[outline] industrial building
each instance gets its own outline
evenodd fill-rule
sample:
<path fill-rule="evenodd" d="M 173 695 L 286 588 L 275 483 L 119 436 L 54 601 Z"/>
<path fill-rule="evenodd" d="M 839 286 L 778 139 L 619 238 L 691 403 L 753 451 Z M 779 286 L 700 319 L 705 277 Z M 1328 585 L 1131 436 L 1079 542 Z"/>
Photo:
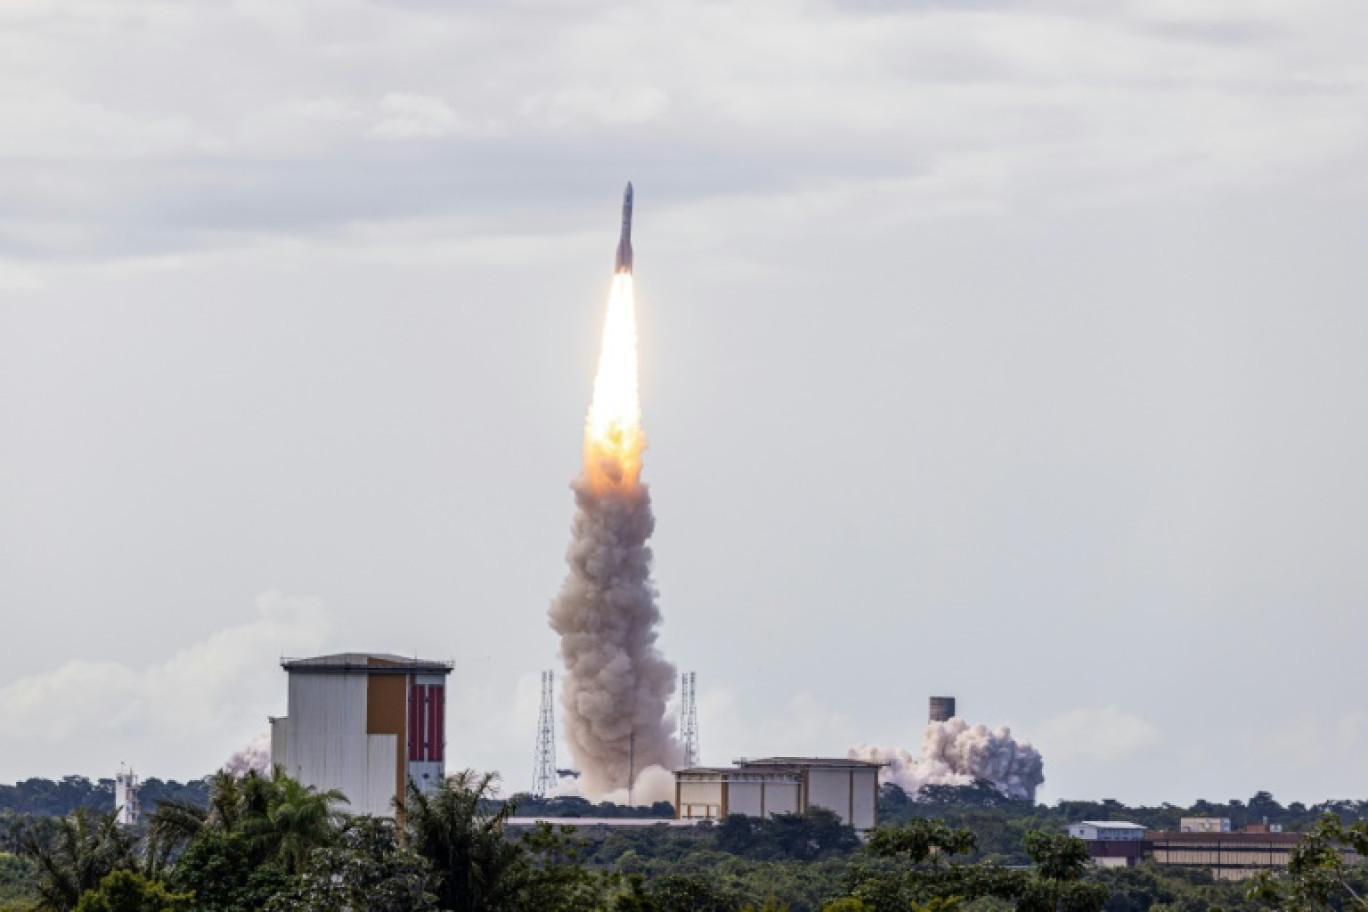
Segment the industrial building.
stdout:
<path fill-rule="evenodd" d="M 422 788 L 433 787 L 445 778 L 445 686 L 452 664 L 380 654 L 348 653 L 301 659 L 285 659 L 281 664 L 288 676 L 288 715 L 271 719 L 271 762 L 304 784 L 321 790 L 338 789 L 347 797 L 349 812 L 393 817 L 395 798 L 402 798 L 410 778 Z"/>
<path fill-rule="evenodd" d="M 1197 868 L 1208 871 L 1216 880 L 1244 880 L 1262 871 L 1286 869 L 1292 849 L 1300 838 L 1297 834 L 1281 832 L 1280 828 L 1264 824 L 1247 827 L 1242 832 L 1232 832 L 1230 820 L 1219 818 L 1182 818 L 1179 831 L 1147 830 L 1139 824 L 1117 821 L 1086 821 L 1068 826 L 1069 835 L 1084 841 L 1093 864 L 1100 867 L 1135 867 L 1145 856 L 1162 865 Z"/>
<path fill-rule="evenodd" d="M 731 814 L 743 814 L 762 818 L 784 813 L 802 813 L 811 808 L 824 808 L 835 813 L 843 823 L 861 831 L 877 826 L 878 774 L 881 764 L 863 760 L 776 757 L 737 760 L 731 768 L 695 767 L 676 771 L 675 813 L 677 819 L 722 819 Z"/>
<path fill-rule="evenodd" d="M 1268 827 L 1260 826 L 1239 832 L 1224 831 L 1190 832 L 1154 831 L 1146 834 L 1153 860 L 1159 864 L 1201 868 L 1209 871 L 1215 880 L 1245 880 L 1262 871 L 1285 869 L 1290 861 L 1291 852 L 1301 838 L 1297 833 L 1270 832 Z"/>

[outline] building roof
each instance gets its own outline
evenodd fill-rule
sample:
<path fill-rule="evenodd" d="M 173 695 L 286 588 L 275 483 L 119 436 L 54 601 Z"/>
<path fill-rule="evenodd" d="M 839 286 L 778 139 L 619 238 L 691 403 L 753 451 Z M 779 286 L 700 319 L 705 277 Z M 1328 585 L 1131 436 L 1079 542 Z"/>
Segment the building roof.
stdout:
<path fill-rule="evenodd" d="M 886 765 L 882 762 L 843 758 L 768 757 L 770 758 L 739 758 L 733 762 L 739 767 L 760 766 L 819 767 L 832 768 L 867 768 L 876 769 Z"/>
<path fill-rule="evenodd" d="M 392 675 L 413 673 L 446 675 L 451 673 L 454 664 L 450 662 L 423 660 L 390 654 L 374 653 L 341 653 L 307 658 L 282 658 L 281 667 L 290 673 L 321 674 L 345 674 Z"/>
<path fill-rule="evenodd" d="M 1147 828 L 1142 825 L 1130 822 L 1120 821 L 1081 821 L 1078 825 L 1085 825 L 1098 828 L 1111 829 L 1144 830 Z"/>
<path fill-rule="evenodd" d="M 720 768 L 716 767 L 695 767 L 677 770 L 676 777 L 699 778 L 707 777 L 734 780 L 755 779 L 759 777 L 774 779 L 782 777 L 797 782 L 801 775 L 801 769 L 795 766 L 767 765 L 758 768 L 741 766 Z"/>
<path fill-rule="evenodd" d="M 594 826 L 632 828 L 660 826 L 673 827 L 687 827 L 696 826 L 701 820 L 690 818 L 679 819 L 669 818 L 615 818 L 531 816 L 529 817 L 511 817 L 505 820 L 506 825 L 512 827 L 531 827 L 543 823 L 559 826 L 588 827 Z"/>
<path fill-rule="evenodd" d="M 1289 846 L 1294 845 L 1301 840 L 1301 833 L 1275 832 L 1198 832 L 1148 831 L 1146 835 L 1147 840 L 1153 843 L 1166 846 L 1179 845 L 1197 847 L 1217 845 L 1224 846 L 1235 846 L 1266 845 Z"/>

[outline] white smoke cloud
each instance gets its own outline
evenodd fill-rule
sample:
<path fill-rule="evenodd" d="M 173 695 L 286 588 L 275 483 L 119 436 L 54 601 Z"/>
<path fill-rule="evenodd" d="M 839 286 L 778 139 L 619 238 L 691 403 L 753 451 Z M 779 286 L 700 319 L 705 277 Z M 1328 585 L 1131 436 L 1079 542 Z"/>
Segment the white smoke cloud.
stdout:
<path fill-rule="evenodd" d="M 638 771 L 630 796 L 626 787 L 593 794 L 585 794 L 582 788 L 582 777 L 570 776 L 561 776 L 551 794 L 552 797 L 582 797 L 595 802 L 607 802 L 619 805 L 648 806 L 660 801 L 674 801 L 675 791 L 674 772 L 656 764 Z"/>
<path fill-rule="evenodd" d="M 255 737 L 249 742 L 230 756 L 223 766 L 224 770 L 237 776 L 241 776 L 251 771 L 263 774 L 269 773 L 271 768 L 271 735 L 269 729 Z"/>
<path fill-rule="evenodd" d="M 1005 725 L 992 730 L 984 725 L 971 725 L 957 717 L 945 722 L 933 722 L 927 725 L 921 754 L 915 755 L 903 749 L 861 744 L 847 752 L 849 757 L 886 763 L 880 774 L 881 781 L 895 783 L 914 796 L 924 785 L 971 785 L 977 780 L 987 780 L 1009 798 L 1034 800 L 1038 788 L 1044 780 L 1042 755 L 1028 742 L 1016 739 Z"/>

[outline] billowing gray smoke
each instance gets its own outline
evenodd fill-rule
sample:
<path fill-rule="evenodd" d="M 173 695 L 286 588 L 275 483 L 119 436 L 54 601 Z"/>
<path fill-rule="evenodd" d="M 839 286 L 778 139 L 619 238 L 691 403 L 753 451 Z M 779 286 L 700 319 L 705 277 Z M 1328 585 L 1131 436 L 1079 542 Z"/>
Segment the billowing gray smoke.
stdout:
<path fill-rule="evenodd" d="M 566 736 L 581 773 L 580 790 L 592 798 L 627 787 L 634 738 L 636 771 L 656 765 L 672 770 L 683 758 L 665 705 L 673 691 L 677 671 L 656 649 L 657 626 L 661 620 L 650 575 L 651 551 L 646 543 L 654 528 L 649 492 L 643 483 L 600 489 L 583 477 L 573 485 L 578 508 L 567 558 L 571 571 L 550 611 L 550 624 L 561 636 L 560 651 L 566 668 L 562 696 L 566 714 Z"/>
<path fill-rule="evenodd" d="M 1009 798 L 1034 800 L 1037 788 L 1044 780 L 1042 755 L 1028 742 L 1014 738 L 1009 728 L 1004 726 L 991 730 L 982 724 L 971 726 L 959 717 L 943 722 L 932 722 L 927 726 L 921 754 L 914 755 L 902 749 L 861 744 L 847 753 L 852 758 L 881 761 L 887 764 L 880 773 L 881 780 L 896 783 L 914 797 L 925 785 L 971 785 L 977 780 L 987 780 Z"/>
<path fill-rule="evenodd" d="M 566 669 L 562 692 L 568 744 L 580 770 L 579 791 L 597 799 L 632 787 L 635 800 L 648 801 L 668 797 L 668 789 L 634 787 L 663 781 L 659 775 L 639 776 L 652 766 L 672 769 L 683 759 L 665 703 L 673 692 L 676 672 L 656 648 L 657 628 L 661 619 L 650 574 L 652 555 L 647 543 L 655 527 L 648 488 L 640 482 L 641 459 L 645 446 L 637 388 L 636 334 L 630 265 L 614 277 L 594 394 L 586 422 L 584 461 L 581 474 L 573 486 L 577 507 L 567 559 L 570 573 L 550 610 L 550 625 L 561 637 L 560 651 Z"/>

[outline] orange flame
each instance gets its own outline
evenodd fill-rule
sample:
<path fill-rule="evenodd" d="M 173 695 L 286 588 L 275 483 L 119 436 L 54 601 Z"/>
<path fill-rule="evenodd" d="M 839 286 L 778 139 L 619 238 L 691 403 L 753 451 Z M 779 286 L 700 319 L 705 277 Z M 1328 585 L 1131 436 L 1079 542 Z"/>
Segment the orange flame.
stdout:
<path fill-rule="evenodd" d="M 603 334 L 601 353 L 585 430 L 585 475 L 596 490 L 601 491 L 613 486 L 634 486 L 638 483 L 645 440 L 641 427 L 641 412 L 638 388 L 637 338 L 632 277 L 631 273 L 617 273 L 614 278 Z"/>

